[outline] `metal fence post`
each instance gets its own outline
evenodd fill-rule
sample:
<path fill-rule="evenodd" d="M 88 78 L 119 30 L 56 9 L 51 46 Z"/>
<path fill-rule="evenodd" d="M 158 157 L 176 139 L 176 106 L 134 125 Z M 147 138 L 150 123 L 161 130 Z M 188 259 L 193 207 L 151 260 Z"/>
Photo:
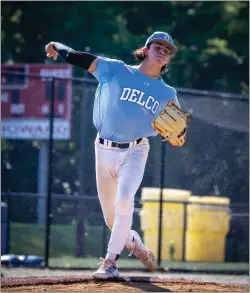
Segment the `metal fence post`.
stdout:
<path fill-rule="evenodd" d="M 162 240 L 162 221 L 163 203 L 163 193 L 165 174 L 165 143 L 161 142 L 161 152 L 162 156 L 161 167 L 161 173 L 160 188 L 160 192 L 159 211 L 159 221 L 158 240 L 158 266 L 159 268 L 161 264 L 161 260 Z"/>
<path fill-rule="evenodd" d="M 6 250 L 6 254 L 9 254 L 10 252 L 10 243 L 11 237 L 10 239 L 11 235 L 10 237 L 11 226 L 10 224 L 11 218 L 11 202 L 12 204 L 11 196 L 8 196 L 7 199 L 7 241 L 6 246 L 7 246 Z"/>
<path fill-rule="evenodd" d="M 50 114 L 49 135 L 49 144 L 48 165 L 49 169 L 48 176 L 47 200 L 46 219 L 46 224 L 45 245 L 45 267 L 48 267 L 49 258 L 49 254 L 51 235 L 51 221 L 52 217 L 51 212 L 52 187 L 53 179 L 53 148 L 54 142 L 53 138 L 54 116 L 54 105 L 55 99 L 54 95 L 55 93 L 54 89 L 55 83 L 55 79 L 53 76 L 50 82 L 51 82 L 51 89 L 50 95 L 51 93 L 50 102 Z"/>
<path fill-rule="evenodd" d="M 85 221 L 84 223 L 85 215 L 85 209 L 83 199 L 80 199 L 79 202 L 77 210 L 77 216 L 76 229 L 75 248 L 75 257 L 83 257 L 84 255 L 84 244 L 85 226 Z"/>

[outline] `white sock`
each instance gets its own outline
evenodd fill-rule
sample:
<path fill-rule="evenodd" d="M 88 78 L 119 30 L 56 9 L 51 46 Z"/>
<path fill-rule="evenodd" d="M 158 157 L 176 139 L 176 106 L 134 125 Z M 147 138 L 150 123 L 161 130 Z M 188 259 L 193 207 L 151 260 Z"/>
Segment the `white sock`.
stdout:
<path fill-rule="evenodd" d="M 117 254 L 111 252 L 107 252 L 105 259 L 106 258 L 110 260 L 115 261 L 117 260 Z"/>
<path fill-rule="evenodd" d="M 110 240 L 108 246 L 108 253 L 111 252 L 120 255 L 122 251 L 123 250 L 127 239 L 130 233 L 130 231 L 132 224 L 132 217 L 133 213 L 126 215 L 116 215 L 111 234 Z"/>

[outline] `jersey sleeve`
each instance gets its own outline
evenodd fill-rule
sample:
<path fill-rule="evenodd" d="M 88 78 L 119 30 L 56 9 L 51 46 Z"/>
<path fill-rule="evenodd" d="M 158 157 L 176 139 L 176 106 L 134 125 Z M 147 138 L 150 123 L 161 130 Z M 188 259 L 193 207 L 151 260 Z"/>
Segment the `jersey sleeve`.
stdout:
<path fill-rule="evenodd" d="M 177 93 L 175 89 L 174 91 L 174 95 L 173 102 L 175 103 L 181 108 L 180 104 L 177 97 Z"/>
<path fill-rule="evenodd" d="M 102 83 L 107 81 L 114 76 L 118 69 L 123 67 L 124 63 L 122 61 L 114 59 L 112 59 L 104 57 L 98 57 L 97 67 L 96 68 L 92 73 L 97 80 Z"/>
<path fill-rule="evenodd" d="M 177 97 L 177 93 L 176 89 L 172 87 L 171 89 L 170 87 L 171 91 L 171 96 L 169 100 L 170 101 L 172 101 L 173 102 L 181 108 L 180 104 Z"/>

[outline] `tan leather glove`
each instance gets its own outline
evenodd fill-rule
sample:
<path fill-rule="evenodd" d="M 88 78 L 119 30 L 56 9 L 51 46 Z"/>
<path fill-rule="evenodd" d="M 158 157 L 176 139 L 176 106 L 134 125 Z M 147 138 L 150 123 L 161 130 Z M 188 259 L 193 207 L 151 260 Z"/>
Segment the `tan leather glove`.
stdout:
<path fill-rule="evenodd" d="M 185 112 L 177 106 L 174 102 L 170 101 L 167 105 L 156 117 L 152 124 L 153 129 L 164 137 L 169 143 L 175 146 L 181 146 L 185 143 L 186 137 L 186 130 L 187 126 L 190 122 L 190 119 L 187 117 L 191 114 Z"/>

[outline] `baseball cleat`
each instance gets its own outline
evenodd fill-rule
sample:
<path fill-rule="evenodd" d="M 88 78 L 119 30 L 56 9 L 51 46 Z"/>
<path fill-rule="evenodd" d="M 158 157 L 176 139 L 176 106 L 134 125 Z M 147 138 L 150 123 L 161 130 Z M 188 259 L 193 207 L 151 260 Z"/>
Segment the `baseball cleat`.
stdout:
<path fill-rule="evenodd" d="M 101 261 L 100 266 L 98 270 L 92 274 L 92 277 L 96 279 L 101 279 L 116 278 L 120 276 L 118 269 L 116 265 L 116 262 L 108 259 L 102 259 L 101 257 L 102 263 Z"/>
<path fill-rule="evenodd" d="M 142 264 L 150 270 L 152 271 L 158 268 L 157 264 L 157 260 L 154 255 L 153 252 L 146 247 L 144 245 L 139 235 L 136 231 L 132 230 L 134 246 L 132 249 L 126 248 L 128 249 L 130 253 L 129 256 L 132 255 L 136 255 L 134 256 L 138 257 Z"/>

